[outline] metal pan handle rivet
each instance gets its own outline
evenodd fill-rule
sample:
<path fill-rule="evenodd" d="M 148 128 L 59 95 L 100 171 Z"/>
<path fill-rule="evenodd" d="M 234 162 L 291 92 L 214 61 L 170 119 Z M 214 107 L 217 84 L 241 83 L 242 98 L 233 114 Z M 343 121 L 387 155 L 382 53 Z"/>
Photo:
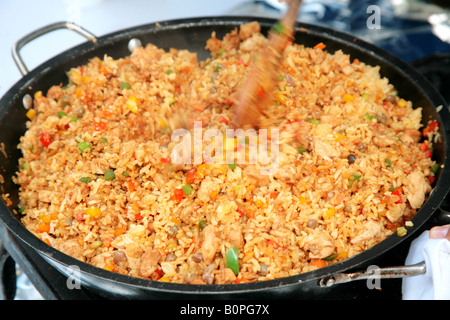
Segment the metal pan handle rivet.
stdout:
<path fill-rule="evenodd" d="M 28 34 L 15 42 L 12 48 L 12 55 L 15 63 L 19 70 L 23 76 L 27 75 L 29 71 L 24 62 L 20 54 L 20 51 L 26 44 L 39 37 L 46 34 L 59 29 L 66 29 L 74 31 L 82 36 L 95 43 L 97 40 L 96 36 L 91 33 L 80 26 L 71 22 L 58 22 L 38 29 Z"/>
<path fill-rule="evenodd" d="M 32 98 L 30 94 L 25 94 L 22 100 L 23 105 L 26 110 L 30 109 L 32 106 Z"/>
<path fill-rule="evenodd" d="M 132 38 L 128 43 L 128 49 L 131 53 L 138 47 L 142 47 L 142 43 L 139 39 L 135 38 Z"/>

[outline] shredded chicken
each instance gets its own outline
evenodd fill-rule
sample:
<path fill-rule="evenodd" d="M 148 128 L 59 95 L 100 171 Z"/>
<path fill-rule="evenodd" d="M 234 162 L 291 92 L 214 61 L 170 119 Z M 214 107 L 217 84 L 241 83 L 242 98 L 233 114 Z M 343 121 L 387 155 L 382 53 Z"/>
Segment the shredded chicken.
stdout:
<path fill-rule="evenodd" d="M 314 152 L 321 157 L 326 160 L 331 160 L 331 158 L 339 157 L 340 156 L 340 152 L 339 150 L 328 143 L 320 139 L 316 138 L 313 139 Z"/>
<path fill-rule="evenodd" d="M 321 231 L 316 231 L 306 237 L 305 242 L 305 249 L 309 251 L 309 256 L 311 259 L 318 258 L 322 259 L 327 257 L 333 253 L 335 249 L 335 246 L 331 237 L 327 234 Z"/>
<path fill-rule="evenodd" d="M 379 223 L 372 220 L 371 220 L 364 224 L 365 227 L 363 232 L 352 239 L 351 242 L 353 244 L 357 244 L 364 241 L 371 239 L 375 237 L 382 232 L 382 227 Z"/>
<path fill-rule="evenodd" d="M 378 135 L 373 137 L 372 142 L 378 147 L 388 147 L 394 144 L 397 140 L 395 137 L 390 137 L 386 135 Z"/>
<path fill-rule="evenodd" d="M 210 199 L 210 195 L 215 188 L 215 184 L 209 176 L 208 176 L 203 179 L 203 180 L 197 193 L 197 195 L 198 199 L 202 201 L 203 203 L 207 203 Z"/>
<path fill-rule="evenodd" d="M 408 175 L 406 179 L 404 190 L 405 190 L 405 194 L 412 208 L 416 209 L 420 208 L 425 200 L 425 195 L 430 192 L 431 188 L 425 176 L 420 171 L 414 171 Z"/>
<path fill-rule="evenodd" d="M 160 261 L 162 257 L 161 253 L 157 250 L 148 250 L 146 251 L 145 251 L 140 260 L 139 271 L 140 275 L 144 277 L 149 277 L 156 271 L 158 264 Z"/>
<path fill-rule="evenodd" d="M 236 277 L 232 270 L 228 268 L 223 268 L 225 269 L 220 269 L 216 275 L 215 276 L 214 280 L 216 284 L 230 284 L 235 282 L 236 278 Z"/>
<path fill-rule="evenodd" d="M 220 240 L 218 236 L 217 235 L 215 227 L 212 225 L 207 225 L 203 230 L 201 234 L 203 241 L 202 239 L 202 243 L 201 250 L 202 248 L 203 261 L 207 264 L 209 264 L 214 261 L 215 255 L 218 249 L 220 244 Z"/>

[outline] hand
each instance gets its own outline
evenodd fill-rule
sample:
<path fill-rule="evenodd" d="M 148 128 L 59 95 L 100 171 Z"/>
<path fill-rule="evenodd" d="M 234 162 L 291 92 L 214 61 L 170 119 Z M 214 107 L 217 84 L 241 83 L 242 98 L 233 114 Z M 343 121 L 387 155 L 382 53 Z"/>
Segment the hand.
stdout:
<path fill-rule="evenodd" d="M 445 239 L 450 240 L 450 225 L 445 225 L 441 226 L 438 226 L 431 228 L 429 235 L 430 239 Z"/>

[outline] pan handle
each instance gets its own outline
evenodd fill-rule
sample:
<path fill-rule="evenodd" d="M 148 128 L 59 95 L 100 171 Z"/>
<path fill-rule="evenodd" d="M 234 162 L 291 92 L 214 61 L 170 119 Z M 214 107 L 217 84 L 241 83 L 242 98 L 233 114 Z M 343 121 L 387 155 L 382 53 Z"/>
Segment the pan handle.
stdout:
<path fill-rule="evenodd" d="M 357 280 L 378 279 L 384 279 L 399 278 L 423 275 L 426 273 L 426 264 L 423 260 L 422 262 L 412 265 L 408 266 L 401 266 L 381 268 L 368 268 L 367 271 L 364 271 L 352 273 L 337 273 L 327 277 L 320 279 L 319 284 L 320 287 L 329 287 L 334 285 L 353 281 Z"/>
<path fill-rule="evenodd" d="M 95 43 L 97 40 L 96 36 L 91 33 L 80 26 L 74 23 L 70 22 L 58 22 L 43 27 L 28 34 L 15 42 L 12 48 L 12 55 L 16 65 L 23 76 L 27 75 L 29 71 L 24 62 L 20 54 L 22 47 L 31 41 L 43 35 L 59 29 L 68 29 L 74 31 L 82 36 Z"/>

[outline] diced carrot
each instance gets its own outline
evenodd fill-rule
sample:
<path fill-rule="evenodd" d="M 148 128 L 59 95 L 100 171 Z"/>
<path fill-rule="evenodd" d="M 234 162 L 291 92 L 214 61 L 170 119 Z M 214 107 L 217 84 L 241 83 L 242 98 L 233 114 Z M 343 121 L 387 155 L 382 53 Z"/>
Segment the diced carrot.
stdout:
<path fill-rule="evenodd" d="M 123 228 L 119 227 L 120 228 L 115 229 L 114 234 L 116 237 L 122 235 L 124 231 Z"/>
<path fill-rule="evenodd" d="M 128 188 L 130 192 L 134 192 L 135 191 L 135 187 L 136 187 L 133 180 L 128 180 L 127 182 Z"/>
<path fill-rule="evenodd" d="M 322 50 L 326 48 L 326 45 L 322 43 L 319 43 L 315 45 L 314 48 L 314 49 L 318 49 Z"/>
<path fill-rule="evenodd" d="M 210 195 L 211 200 L 215 201 L 216 198 L 218 193 L 218 190 L 215 190 L 211 192 Z"/>
<path fill-rule="evenodd" d="M 37 232 L 41 233 L 45 232 L 48 233 L 50 229 L 50 225 L 45 223 L 41 223 L 43 224 L 39 224 L 36 229 Z"/>
<path fill-rule="evenodd" d="M 102 246 L 108 248 L 111 246 L 112 240 L 111 238 L 107 238 L 102 241 Z"/>
<path fill-rule="evenodd" d="M 265 196 L 269 196 L 270 199 L 276 199 L 278 196 L 278 192 L 273 191 L 275 192 L 270 192 L 266 194 L 265 195 Z"/>
<path fill-rule="evenodd" d="M 251 281 L 247 279 L 240 277 L 242 278 L 236 278 L 235 281 L 236 284 L 243 283 L 250 283 Z"/>
<path fill-rule="evenodd" d="M 327 265 L 325 260 L 321 259 L 313 259 L 310 261 L 310 265 L 313 266 L 317 267 L 318 268 L 322 268 L 326 266 Z"/>

